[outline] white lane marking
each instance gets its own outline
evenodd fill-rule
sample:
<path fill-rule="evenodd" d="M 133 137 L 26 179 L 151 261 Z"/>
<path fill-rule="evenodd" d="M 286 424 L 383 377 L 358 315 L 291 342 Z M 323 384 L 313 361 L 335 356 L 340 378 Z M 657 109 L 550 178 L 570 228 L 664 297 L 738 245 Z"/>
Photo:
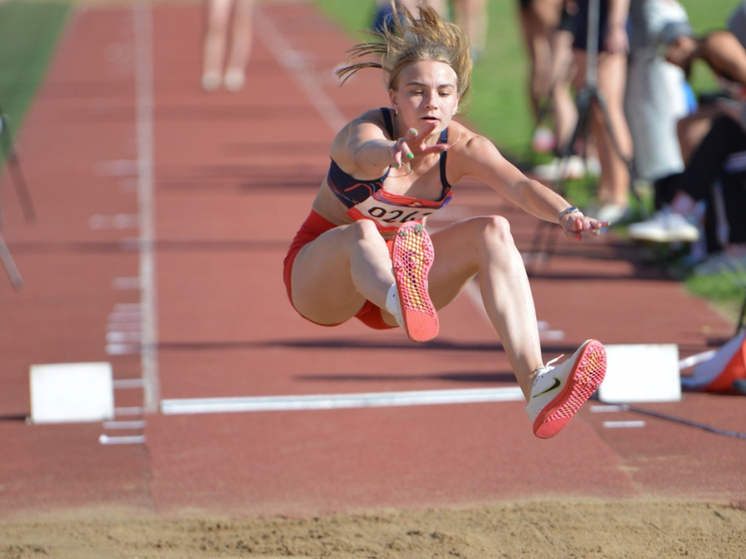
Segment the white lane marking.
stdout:
<path fill-rule="evenodd" d="M 161 402 L 161 412 L 166 415 L 216 413 L 284 411 L 318 410 L 426 405 L 481 403 L 503 401 L 524 401 L 524 396 L 517 386 L 507 388 L 440 390 L 400 392 L 331 394 L 296 396 L 280 396 L 182 399 L 166 399 Z"/>
<path fill-rule="evenodd" d="M 295 80 L 300 88 L 305 94 L 309 102 L 318 112 L 334 134 L 338 132 L 346 125 L 348 120 L 334 102 L 325 91 L 322 84 L 310 64 L 307 63 L 304 54 L 293 49 L 289 41 L 282 35 L 274 24 L 263 12 L 260 6 L 256 6 L 255 12 L 256 28 L 261 39 L 280 64 Z"/>
<path fill-rule="evenodd" d="M 112 280 L 112 289 L 117 290 L 136 290 L 140 288 L 141 281 L 139 277 L 117 277 Z"/>
<path fill-rule="evenodd" d="M 113 229 L 117 230 L 124 229 L 129 229 L 138 227 L 139 221 L 139 216 L 131 214 L 121 214 L 107 215 L 95 214 L 89 220 L 89 227 L 94 230 Z"/>
<path fill-rule="evenodd" d="M 131 379 L 118 379 L 113 380 L 113 389 L 139 389 L 143 388 L 143 382 L 141 378 L 133 378 Z"/>
<path fill-rule="evenodd" d="M 680 371 L 688 368 L 693 367 L 710 359 L 716 354 L 716 350 L 707 350 L 707 351 L 700 353 L 684 358 L 680 360 L 679 365 Z"/>
<path fill-rule="evenodd" d="M 123 177 L 133 177 L 137 175 L 138 169 L 138 162 L 134 160 L 112 160 L 97 162 L 94 166 L 93 172 L 100 176 Z"/>
<path fill-rule="evenodd" d="M 633 420 L 629 421 L 604 421 L 603 424 L 604 428 L 640 428 L 645 426 L 647 422 L 640 420 Z"/>
<path fill-rule="evenodd" d="M 138 311 L 119 311 L 115 310 L 108 315 L 107 319 L 109 324 L 120 323 L 139 323 L 142 318 L 142 313 Z"/>
<path fill-rule="evenodd" d="M 132 421 L 107 421 L 103 423 L 104 429 L 117 430 L 142 429 L 145 427 L 145 420 L 134 420 Z"/>
<path fill-rule="evenodd" d="M 142 415 L 144 410 L 142 407 L 132 406 L 134 407 L 119 407 L 115 408 L 115 416 L 133 416 Z"/>
<path fill-rule="evenodd" d="M 140 321 L 135 322 L 114 322 L 107 324 L 106 329 L 107 333 L 123 333 L 127 334 L 140 332 Z"/>
<path fill-rule="evenodd" d="M 140 354 L 142 346 L 139 344 L 128 344 L 110 343 L 105 345 L 105 351 L 107 355 L 116 356 L 127 355 Z"/>
<path fill-rule="evenodd" d="M 103 445 L 112 445 L 135 444 L 145 444 L 145 435 L 131 436 L 110 436 L 103 434 L 99 438 L 99 443 Z"/>
<path fill-rule="evenodd" d="M 118 313 L 123 312 L 139 312 L 141 307 L 140 303 L 116 303 L 114 306 L 114 311 Z"/>
<path fill-rule="evenodd" d="M 120 331 L 111 331 L 106 333 L 106 342 L 112 344 L 141 344 L 141 335 L 139 331 L 124 332 Z"/>
<path fill-rule="evenodd" d="M 593 413 L 614 413 L 619 412 L 628 411 L 628 406 L 624 405 L 591 405 L 589 410 Z"/>
<path fill-rule="evenodd" d="M 144 406 L 146 413 L 157 413 L 160 394 L 157 347 L 157 304 L 155 258 L 153 247 L 155 235 L 154 182 L 154 152 L 153 109 L 154 101 L 153 78 L 153 20 L 152 7 L 147 3 L 138 3 L 133 6 L 133 18 L 136 59 L 137 154 L 138 200 L 140 233 L 139 260 L 139 271 L 141 294 L 141 322 L 142 326 L 141 365 L 144 384 Z"/>

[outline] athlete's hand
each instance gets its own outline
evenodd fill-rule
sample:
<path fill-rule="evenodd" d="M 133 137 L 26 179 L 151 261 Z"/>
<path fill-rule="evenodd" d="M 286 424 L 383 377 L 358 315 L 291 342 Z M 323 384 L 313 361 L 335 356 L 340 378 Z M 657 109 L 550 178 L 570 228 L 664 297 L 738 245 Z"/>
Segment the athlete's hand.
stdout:
<path fill-rule="evenodd" d="M 399 168 L 405 159 L 410 160 L 419 155 L 438 154 L 447 150 L 449 146 L 444 143 L 439 143 L 432 145 L 426 143 L 426 140 L 438 126 L 439 122 L 429 122 L 419 131 L 413 128 L 411 128 L 404 137 L 400 138 L 394 143 L 393 147 L 394 167 Z"/>
<path fill-rule="evenodd" d="M 597 220 L 597 219 L 588 217 L 579 212 L 573 212 L 562 217 L 560 221 L 560 225 L 566 238 L 573 240 L 581 240 L 584 234 L 595 236 L 599 236 L 601 228 L 608 227 L 610 223 Z"/>

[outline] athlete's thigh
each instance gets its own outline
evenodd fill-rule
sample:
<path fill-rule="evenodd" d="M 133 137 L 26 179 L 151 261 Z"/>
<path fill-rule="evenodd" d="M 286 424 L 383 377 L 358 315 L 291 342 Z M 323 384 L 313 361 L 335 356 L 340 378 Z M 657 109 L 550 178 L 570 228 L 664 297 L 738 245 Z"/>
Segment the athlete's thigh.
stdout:
<path fill-rule="evenodd" d="M 346 243 L 345 227 L 338 227 L 324 233 L 301 249 L 295 259 L 291 275 L 292 297 L 293 305 L 305 317 L 319 323 L 339 323 L 355 315 L 366 300 L 357 292 L 352 280 Z"/>
<path fill-rule="evenodd" d="M 431 236 L 435 253 L 435 259 L 428 277 L 429 294 L 434 305 L 439 309 L 444 307 L 454 300 L 468 282 L 474 277 L 478 269 L 478 260 L 477 247 L 474 241 L 483 229 L 483 225 L 478 217 L 454 223 L 442 229 L 432 232 Z"/>

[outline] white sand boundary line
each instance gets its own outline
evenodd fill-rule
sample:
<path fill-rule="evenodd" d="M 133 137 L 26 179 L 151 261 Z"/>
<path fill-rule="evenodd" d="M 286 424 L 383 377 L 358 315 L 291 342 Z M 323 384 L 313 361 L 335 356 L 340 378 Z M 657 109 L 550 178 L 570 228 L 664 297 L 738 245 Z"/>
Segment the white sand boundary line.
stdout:
<path fill-rule="evenodd" d="M 507 387 L 505 388 L 437 390 L 396 392 L 278 396 L 177 399 L 169 399 L 161 401 L 161 412 L 165 415 L 246 412 L 295 411 L 407 406 L 484 403 L 503 401 L 524 401 L 524 397 L 519 387 Z"/>

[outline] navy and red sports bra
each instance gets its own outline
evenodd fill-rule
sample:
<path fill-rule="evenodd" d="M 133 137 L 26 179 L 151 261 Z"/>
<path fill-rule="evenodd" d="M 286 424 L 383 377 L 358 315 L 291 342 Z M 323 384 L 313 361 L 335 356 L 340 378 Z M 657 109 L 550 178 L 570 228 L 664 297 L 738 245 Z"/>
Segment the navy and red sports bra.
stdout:
<path fill-rule="evenodd" d="M 446 168 L 447 150 L 440 154 L 439 163 L 440 177 L 443 190 L 439 200 L 432 201 L 394 194 L 384 191 L 383 184 L 390 171 L 390 166 L 381 178 L 370 180 L 362 180 L 354 178 L 341 169 L 332 158 L 327 177 L 327 182 L 333 193 L 347 208 L 347 214 L 355 220 L 370 219 L 374 221 L 382 232 L 396 231 L 405 221 L 421 221 L 450 202 L 452 198 L 451 186 L 446 179 Z M 394 133 L 391 109 L 381 108 L 388 134 L 393 139 Z M 440 135 L 439 142 L 448 143 L 448 130 L 444 129 Z"/>

